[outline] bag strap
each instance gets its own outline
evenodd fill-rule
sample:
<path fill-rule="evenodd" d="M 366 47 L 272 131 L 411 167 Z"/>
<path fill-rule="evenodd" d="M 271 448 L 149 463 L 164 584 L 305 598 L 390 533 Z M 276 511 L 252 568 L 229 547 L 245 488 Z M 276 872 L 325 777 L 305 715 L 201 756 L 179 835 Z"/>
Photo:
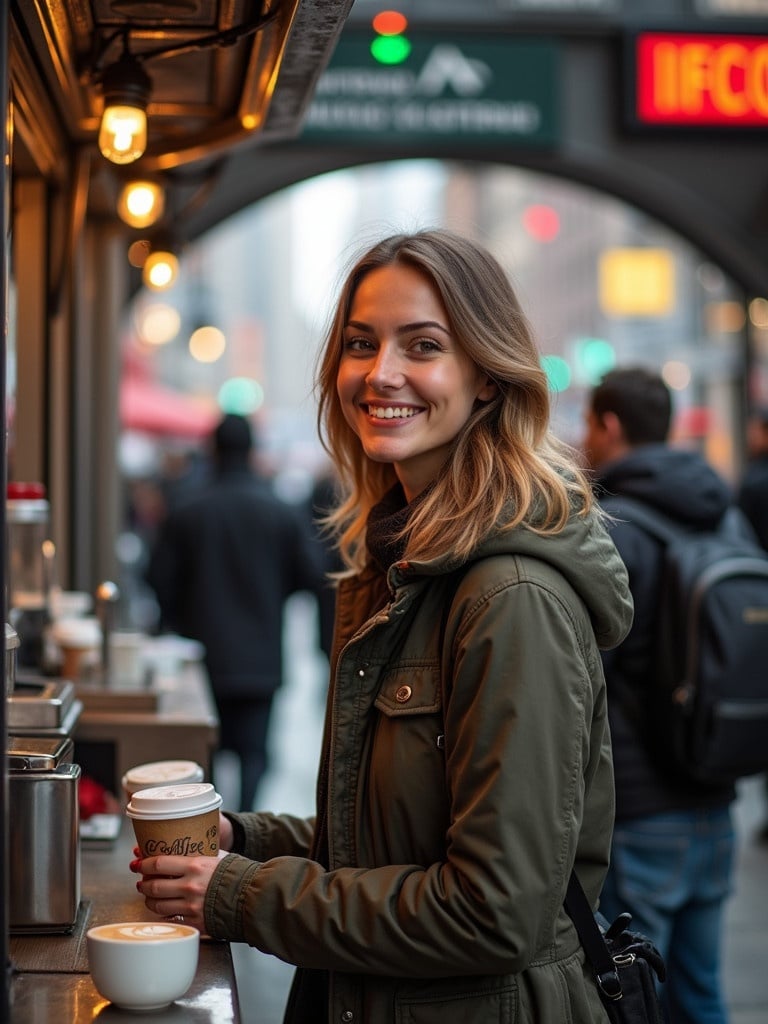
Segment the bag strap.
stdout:
<path fill-rule="evenodd" d="M 599 989 L 608 1000 L 614 1001 L 622 998 L 623 994 L 617 969 L 582 887 L 574 871 L 572 871 L 569 880 L 564 903 L 565 910 L 572 920 L 587 958 L 592 966 Z"/>

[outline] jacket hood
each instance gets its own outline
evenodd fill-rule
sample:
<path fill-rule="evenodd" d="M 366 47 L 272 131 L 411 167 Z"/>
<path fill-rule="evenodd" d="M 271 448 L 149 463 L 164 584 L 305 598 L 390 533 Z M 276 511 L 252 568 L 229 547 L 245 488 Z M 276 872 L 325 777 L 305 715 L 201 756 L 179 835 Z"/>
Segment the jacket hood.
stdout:
<path fill-rule="evenodd" d="M 469 562 L 500 554 L 525 555 L 547 562 L 557 569 L 583 600 L 589 611 L 598 645 L 605 649 L 616 646 L 627 634 L 632 623 L 633 605 L 625 567 L 597 511 L 593 510 L 583 516 L 573 514 L 563 530 L 556 534 L 540 535 L 523 526 L 497 532 L 482 543 Z M 395 584 L 414 574 L 435 575 L 456 570 L 467 564 L 446 558 L 424 563 L 396 563 L 391 570 L 391 582 Z"/>
<path fill-rule="evenodd" d="M 698 529 L 709 529 L 714 527 L 722 517 L 732 498 L 728 485 L 698 453 L 673 448 L 660 444 L 639 447 L 623 458 L 602 468 L 597 478 L 598 491 L 600 498 L 617 495 L 635 498 L 652 506 L 683 525 Z"/>

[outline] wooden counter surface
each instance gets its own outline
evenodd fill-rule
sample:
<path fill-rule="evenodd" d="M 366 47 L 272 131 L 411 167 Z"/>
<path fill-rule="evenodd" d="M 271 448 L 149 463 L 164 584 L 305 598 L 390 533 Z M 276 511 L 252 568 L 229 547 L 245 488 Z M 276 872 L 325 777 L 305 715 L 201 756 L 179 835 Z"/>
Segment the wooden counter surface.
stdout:
<path fill-rule="evenodd" d="M 201 939 L 198 969 L 190 990 L 167 1009 L 136 1015 L 119 1009 L 98 994 L 89 975 L 85 937 L 88 928 L 98 924 L 123 921 L 157 921 L 157 917 L 147 910 L 135 887 L 136 877 L 128 869 L 135 840 L 130 823 L 125 820 L 118 841 L 109 845 L 81 841 L 81 906 L 78 921 L 71 935 L 10 936 L 10 956 L 14 971 L 11 983 L 11 1019 L 14 1024 L 82 1024 L 95 1021 L 107 1024 L 141 1019 L 159 1024 L 239 1024 L 240 1016 L 230 944 Z"/>

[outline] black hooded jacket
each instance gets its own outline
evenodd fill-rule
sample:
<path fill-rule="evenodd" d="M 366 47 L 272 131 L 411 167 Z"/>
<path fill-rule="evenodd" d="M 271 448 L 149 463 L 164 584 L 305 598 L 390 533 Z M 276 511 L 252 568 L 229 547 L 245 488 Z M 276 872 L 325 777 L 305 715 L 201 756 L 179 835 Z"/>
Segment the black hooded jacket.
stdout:
<path fill-rule="evenodd" d="M 282 618 L 285 599 L 301 589 L 317 594 L 327 583 L 309 529 L 298 509 L 276 498 L 269 485 L 248 468 L 243 458 L 224 460 L 220 470 L 199 490 L 172 510 L 162 527 L 147 573 L 147 581 L 154 588 L 162 614 L 162 626 L 203 643 L 206 662 L 215 696 L 263 698 L 274 693 L 283 680 Z"/>
<path fill-rule="evenodd" d="M 711 787 L 689 782 L 653 751 L 654 725 L 649 699 L 655 611 L 658 605 L 662 548 L 660 542 L 624 518 L 610 525 L 611 535 L 626 566 L 635 606 L 634 623 L 628 636 L 619 647 L 603 654 L 608 691 L 615 774 L 617 822 L 665 812 L 724 805 L 735 797 L 733 786 Z M 640 446 L 625 457 L 602 468 L 596 482 L 598 497 L 610 512 L 611 495 L 630 497 L 645 503 L 688 528 L 703 530 L 715 528 L 732 499 L 728 486 L 699 454 L 659 444 Z"/>

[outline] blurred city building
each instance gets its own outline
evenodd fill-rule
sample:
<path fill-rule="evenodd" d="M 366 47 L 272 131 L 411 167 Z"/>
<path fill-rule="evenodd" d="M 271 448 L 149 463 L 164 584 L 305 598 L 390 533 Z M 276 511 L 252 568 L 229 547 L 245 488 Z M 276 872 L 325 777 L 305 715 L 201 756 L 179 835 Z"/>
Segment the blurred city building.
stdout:
<path fill-rule="evenodd" d="M 640 362 L 661 370 L 676 396 L 676 442 L 696 445 L 734 483 L 742 472 L 745 405 L 768 397 L 768 299 L 762 294 L 761 233 L 745 229 L 752 208 L 758 224 L 764 177 L 744 155 L 768 125 L 768 86 L 761 92 L 756 68 L 768 48 L 758 0 L 476 0 L 404 0 L 393 7 L 373 0 L 357 0 L 308 107 L 300 136 L 251 159 L 226 165 L 205 213 L 190 213 L 174 281 L 162 290 L 139 286 L 123 320 L 120 471 L 129 490 L 137 479 L 156 479 L 169 456 L 183 459 L 205 425 L 221 408 L 254 416 L 265 443 L 259 457 L 286 497 L 304 501 L 325 461 L 317 440 L 312 385 L 314 361 L 338 275 L 360 245 L 390 231 L 444 225 L 475 236 L 495 252 L 512 275 L 535 328 L 554 395 L 555 427 L 568 442 L 579 438 L 585 391 L 612 365 Z"/>

